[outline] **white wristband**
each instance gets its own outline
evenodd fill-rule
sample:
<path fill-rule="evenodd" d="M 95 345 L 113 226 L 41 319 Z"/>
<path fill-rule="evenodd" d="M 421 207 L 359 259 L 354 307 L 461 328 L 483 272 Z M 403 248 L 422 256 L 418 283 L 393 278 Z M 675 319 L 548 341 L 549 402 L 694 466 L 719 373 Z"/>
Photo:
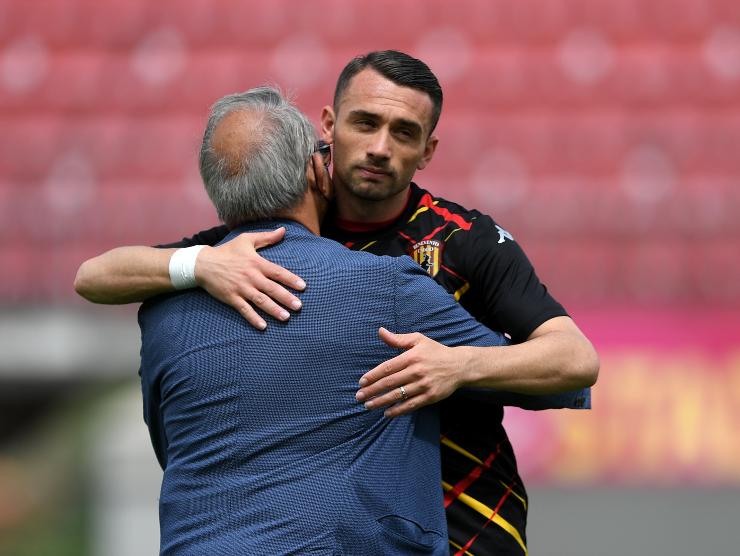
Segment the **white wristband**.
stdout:
<path fill-rule="evenodd" d="M 193 288 L 197 286 L 195 278 L 195 267 L 197 255 L 205 245 L 197 245 L 186 248 L 181 248 L 175 251 L 171 257 L 169 263 L 169 273 L 172 285 L 178 290 Z"/>

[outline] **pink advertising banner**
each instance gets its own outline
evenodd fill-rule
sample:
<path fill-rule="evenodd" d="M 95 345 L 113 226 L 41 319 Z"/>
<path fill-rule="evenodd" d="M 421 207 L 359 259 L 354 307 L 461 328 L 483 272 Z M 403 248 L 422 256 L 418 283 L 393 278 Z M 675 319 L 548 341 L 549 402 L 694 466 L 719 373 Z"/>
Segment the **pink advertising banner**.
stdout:
<path fill-rule="evenodd" d="M 740 310 L 692 308 L 658 310 L 630 310 L 617 308 L 601 311 L 581 311 L 573 315 L 597 347 L 602 361 L 599 380 L 593 391 L 593 409 L 589 411 L 560 411 L 530 412 L 514 409 L 507 410 L 506 425 L 515 447 L 524 479 L 533 483 L 688 485 L 740 485 Z"/>

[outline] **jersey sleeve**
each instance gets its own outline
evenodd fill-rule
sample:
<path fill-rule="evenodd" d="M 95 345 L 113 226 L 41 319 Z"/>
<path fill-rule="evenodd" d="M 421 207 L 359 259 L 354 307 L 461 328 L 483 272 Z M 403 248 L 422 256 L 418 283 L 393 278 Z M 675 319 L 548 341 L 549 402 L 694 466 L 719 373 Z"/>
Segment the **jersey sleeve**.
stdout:
<path fill-rule="evenodd" d="M 197 245 L 205 245 L 214 246 L 225 238 L 228 234 L 229 230 L 225 225 L 221 225 L 205 230 L 201 231 L 190 237 L 184 238 L 177 242 L 155 245 L 158 248 L 178 248 L 189 247 Z"/>
<path fill-rule="evenodd" d="M 489 216 L 481 215 L 475 221 L 461 248 L 461 257 L 464 273 L 469 279 L 472 291 L 482 305 L 482 321 L 489 327 L 509 334 L 515 343 L 524 342 L 535 329 L 550 318 L 567 315 L 565 309 L 549 294 L 545 285 L 540 282 L 531 263 L 519 245 L 508 232 L 499 226 Z"/>

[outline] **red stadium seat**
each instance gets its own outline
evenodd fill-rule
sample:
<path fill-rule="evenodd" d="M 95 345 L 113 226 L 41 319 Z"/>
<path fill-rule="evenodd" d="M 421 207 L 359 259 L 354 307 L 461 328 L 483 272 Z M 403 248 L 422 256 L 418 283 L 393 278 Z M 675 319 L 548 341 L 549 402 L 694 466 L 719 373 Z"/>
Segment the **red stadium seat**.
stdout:
<path fill-rule="evenodd" d="M 418 182 L 438 193 L 493 214 L 520 239 L 559 294 L 596 300 L 614 293 L 626 300 L 669 299 L 668 294 L 638 288 L 639 279 L 652 275 L 671 284 L 670 294 L 681 300 L 740 300 L 711 267 L 717 263 L 724 273 L 738 272 L 725 258 L 739 238 L 740 112 L 736 30 L 740 25 L 737 3 L 729 0 L 660 0 L 647 4 L 638 0 L 469 0 L 465 2 L 398 0 L 350 3 L 341 0 L 253 2 L 192 0 L 152 2 L 141 0 L 52 0 L 43 3 L 4 2 L 0 7 L 0 229 L 7 266 L 7 295 L 15 299 L 63 295 L 40 278 L 27 285 L 29 262 L 49 245 L 82 254 L 123 243 L 150 243 L 172 240 L 217 223 L 197 175 L 197 154 L 209 105 L 222 95 L 269 82 L 281 83 L 314 122 L 331 98 L 337 73 L 353 55 L 380 48 L 398 48 L 423 57 L 440 76 L 445 93 L 445 108 L 438 129 L 440 147 L 428 169 L 416 175 Z M 709 279 L 704 286 L 692 264 L 699 251 Z M 644 244 L 646 238 L 668 242 L 666 249 Z"/>

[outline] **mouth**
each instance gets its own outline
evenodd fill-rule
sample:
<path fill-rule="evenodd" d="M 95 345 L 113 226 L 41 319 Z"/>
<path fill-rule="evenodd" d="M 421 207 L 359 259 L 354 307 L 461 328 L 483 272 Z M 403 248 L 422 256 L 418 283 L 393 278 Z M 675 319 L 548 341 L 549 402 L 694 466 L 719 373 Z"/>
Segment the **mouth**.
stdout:
<path fill-rule="evenodd" d="M 359 172 L 363 177 L 373 179 L 380 179 L 391 175 L 391 172 L 385 169 L 369 166 L 359 166 L 358 168 Z"/>

